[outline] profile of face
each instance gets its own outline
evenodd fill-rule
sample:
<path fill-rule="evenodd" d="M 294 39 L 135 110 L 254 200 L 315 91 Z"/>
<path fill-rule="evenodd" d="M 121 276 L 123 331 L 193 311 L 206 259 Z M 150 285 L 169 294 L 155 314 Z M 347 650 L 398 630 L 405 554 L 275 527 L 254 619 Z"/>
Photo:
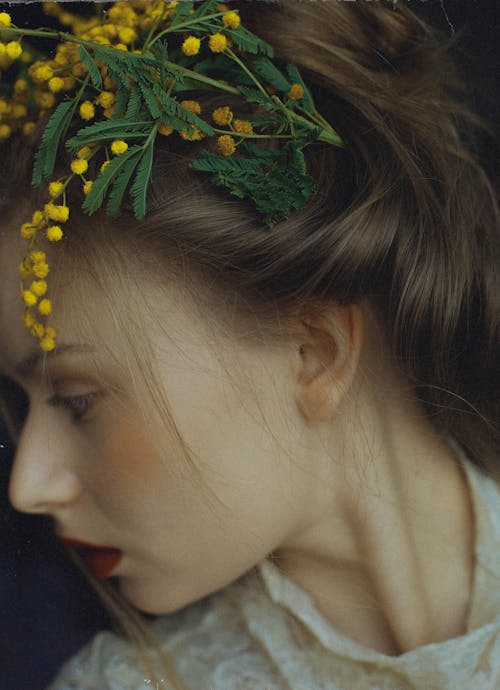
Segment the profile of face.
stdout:
<path fill-rule="evenodd" d="M 58 347 L 44 359 L 37 344 L 21 322 L 17 271 L 22 249 L 10 235 L 2 237 L 0 258 L 3 287 L 0 295 L 1 373 L 21 385 L 29 399 L 29 412 L 18 441 L 9 490 L 10 501 L 18 511 L 51 515 L 58 535 L 120 550 L 124 555 L 113 572 L 123 596 L 139 609 L 155 614 L 172 612 L 230 583 L 314 521 L 322 502 L 314 469 L 297 463 L 298 449 L 311 443 L 303 433 L 304 418 L 296 402 L 296 387 L 301 358 L 298 346 L 286 341 L 268 347 L 246 346 L 217 332 L 212 321 L 176 285 L 159 285 L 143 276 L 133 286 L 152 307 L 150 315 L 130 313 L 130 331 L 144 340 L 144 352 L 151 356 L 158 390 L 165 394 L 178 435 L 155 403 L 140 371 L 143 362 L 133 360 L 127 347 L 128 338 L 118 323 L 108 299 L 84 275 L 73 276 L 62 297 L 56 295 L 53 324 L 58 332 Z M 196 472 L 187 460 L 185 444 L 196 461 Z M 143 333 L 137 334 L 137 316 L 143 317 Z"/>

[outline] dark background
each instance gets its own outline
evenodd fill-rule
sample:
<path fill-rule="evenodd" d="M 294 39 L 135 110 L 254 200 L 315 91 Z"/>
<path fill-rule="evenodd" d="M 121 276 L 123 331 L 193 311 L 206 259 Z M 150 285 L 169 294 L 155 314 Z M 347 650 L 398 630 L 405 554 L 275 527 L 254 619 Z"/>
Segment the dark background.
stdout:
<path fill-rule="evenodd" d="M 109 626 L 109 621 L 92 590 L 83 577 L 67 559 L 52 535 L 49 522 L 42 518 L 22 515 L 12 510 L 7 501 L 7 487 L 13 452 L 5 432 L 0 425 L 0 690 L 42 690 L 62 662 L 86 642 L 95 631 Z M 408 0 L 409 7 L 449 36 L 459 36 L 453 51 L 471 88 L 470 103 L 497 131 L 500 112 L 498 96 L 500 68 L 500 23 L 498 0 Z M 31 23 L 40 15 L 38 4 L 18 3 L 0 3 L 0 10 L 10 11 L 16 24 Z M 486 167 L 497 180 L 499 149 L 484 139 L 481 145 L 481 156 Z M 68 9 L 82 8 L 83 3 L 68 3 Z M 49 19 L 43 14 L 43 21 L 38 18 L 37 23 L 48 25 Z"/>

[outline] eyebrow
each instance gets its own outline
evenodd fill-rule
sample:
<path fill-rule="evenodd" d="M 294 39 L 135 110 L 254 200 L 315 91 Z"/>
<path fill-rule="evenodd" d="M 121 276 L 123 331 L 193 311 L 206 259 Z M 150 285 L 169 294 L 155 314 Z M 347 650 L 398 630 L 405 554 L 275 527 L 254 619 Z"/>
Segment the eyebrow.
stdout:
<path fill-rule="evenodd" d="M 26 379 L 33 376 L 35 371 L 42 361 L 49 359 L 53 359 L 61 355 L 68 353 L 84 353 L 95 352 L 95 348 L 74 344 L 62 344 L 57 346 L 54 350 L 47 352 L 43 351 L 39 348 L 30 352 L 26 358 L 25 358 L 15 366 L 15 372 L 18 377 Z"/>

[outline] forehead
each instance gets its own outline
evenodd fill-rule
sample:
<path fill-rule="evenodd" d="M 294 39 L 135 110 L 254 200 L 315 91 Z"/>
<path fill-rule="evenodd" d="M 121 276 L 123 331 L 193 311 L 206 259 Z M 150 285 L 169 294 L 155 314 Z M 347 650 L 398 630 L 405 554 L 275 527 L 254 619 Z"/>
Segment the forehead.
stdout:
<path fill-rule="evenodd" d="M 128 359 L 130 342 L 139 343 L 144 351 L 157 344 L 159 335 L 168 335 L 168 346 L 192 340 L 202 347 L 204 325 L 201 313 L 194 313 L 193 304 L 179 284 L 165 281 L 161 285 L 157 277 L 140 276 L 136 271 L 131 274 L 123 263 L 116 273 L 105 271 L 98 281 L 84 269 L 78 271 L 78 258 L 64 261 L 64 246 L 62 242 L 53 248 L 44 246 L 39 248 L 46 252 L 51 270 L 47 279 L 49 286 L 47 294 L 53 302 L 53 311 L 49 323 L 56 328 L 60 342 L 86 346 L 95 351 L 106 351 L 118 359 Z M 22 322 L 24 307 L 21 297 L 21 287 L 18 267 L 26 252 L 27 242 L 20 237 L 17 229 L 26 218 L 11 220 L 0 229 L 0 362 L 2 368 L 12 368 L 36 349 L 37 342 Z M 68 242 L 72 240 L 68 228 Z M 166 346 L 163 338 L 161 350 Z M 27 288 L 31 281 L 28 277 Z"/>

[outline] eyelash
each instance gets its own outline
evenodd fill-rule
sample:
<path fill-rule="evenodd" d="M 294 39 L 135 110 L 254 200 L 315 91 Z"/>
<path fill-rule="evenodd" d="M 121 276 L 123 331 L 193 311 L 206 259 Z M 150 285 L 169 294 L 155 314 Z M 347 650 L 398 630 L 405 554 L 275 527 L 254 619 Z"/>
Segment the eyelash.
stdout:
<path fill-rule="evenodd" d="M 89 411 L 95 395 L 94 393 L 75 396 L 63 396 L 55 395 L 47 401 L 49 404 L 56 407 L 61 407 L 70 411 L 73 413 L 73 419 L 76 421 L 82 421 L 84 417 Z M 82 410 L 82 403 L 84 408 Z"/>

